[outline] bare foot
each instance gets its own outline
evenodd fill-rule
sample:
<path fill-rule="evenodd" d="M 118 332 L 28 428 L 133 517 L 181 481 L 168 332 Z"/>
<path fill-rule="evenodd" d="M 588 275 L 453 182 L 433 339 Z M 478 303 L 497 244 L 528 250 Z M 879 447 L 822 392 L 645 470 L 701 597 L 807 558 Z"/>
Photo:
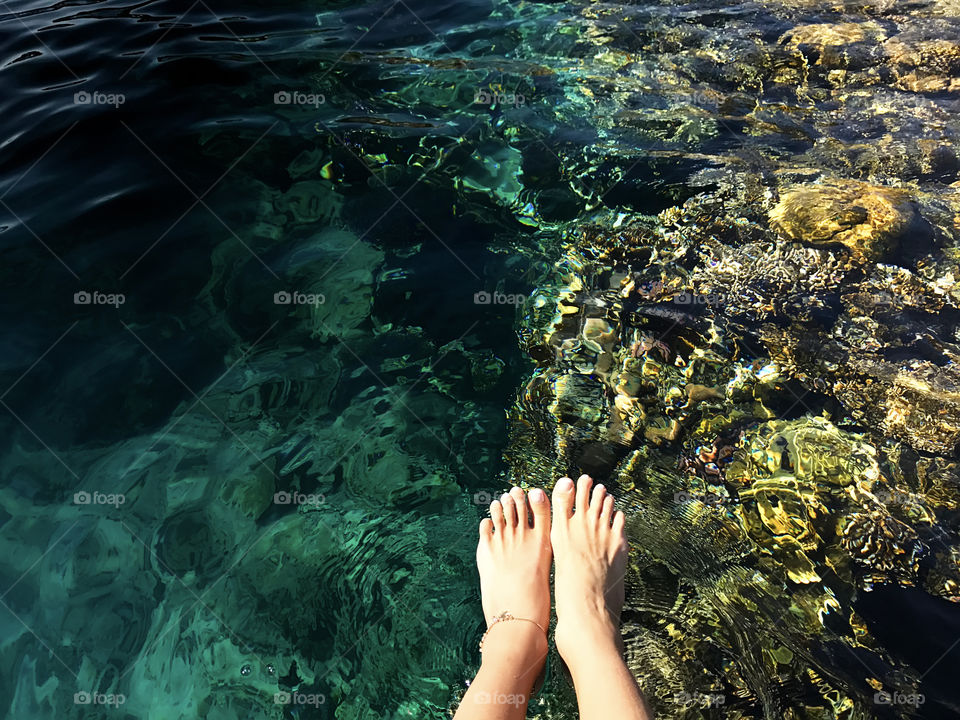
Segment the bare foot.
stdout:
<path fill-rule="evenodd" d="M 556 640 L 558 652 L 571 669 L 575 659 L 589 657 L 582 649 L 592 644 L 613 642 L 619 647 L 619 621 L 624 598 L 624 581 L 628 548 L 624 530 L 625 518 L 621 511 L 613 512 L 613 500 L 602 485 L 597 485 L 591 494 L 592 479 L 584 474 L 578 481 L 575 495 L 573 481 L 566 477 L 558 480 L 553 492 L 553 523 L 551 535 L 556 564 L 555 583 L 557 617 Z"/>
<path fill-rule="evenodd" d="M 520 488 L 515 487 L 490 506 L 491 519 L 484 519 L 480 525 L 480 538 L 477 551 L 477 563 L 481 581 L 482 605 L 488 627 L 496 616 L 508 610 L 514 617 L 532 620 L 545 630 L 549 626 L 550 608 L 549 576 L 552 554 L 550 540 L 550 506 L 545 492 L 540 489 L 531 490 L 529 496 L 529 508 L 533 523 L 528 520 L 528 498 Z M 503 631 L 509 626 L 530 625 L 529 623 L 503 622 L 490 632 L 488 638 L 492 641 L 498 634 L 509 635 Z"/>
<path fill-rule="evenodd" d="M 526 714 L 529 697 L 537 678 L 542 675 L 548 651 L 546 632 L 549 624 L 550 604 L 549 576 L 552 553 L 550 542 L 550 506 L 544 490 L 533 489 L 527 497 L 520 488 L 514 488 L 490 506 L 491 519 L 485 519 L 480 523 L 477 563 L 481 581 L 482 603 L 489 630 L 483 640 L 481 667 L 456 711 L 455 720 L 522 720 Z M 507 611 L 517 620 L 492 623 L 494 619 Z"/>

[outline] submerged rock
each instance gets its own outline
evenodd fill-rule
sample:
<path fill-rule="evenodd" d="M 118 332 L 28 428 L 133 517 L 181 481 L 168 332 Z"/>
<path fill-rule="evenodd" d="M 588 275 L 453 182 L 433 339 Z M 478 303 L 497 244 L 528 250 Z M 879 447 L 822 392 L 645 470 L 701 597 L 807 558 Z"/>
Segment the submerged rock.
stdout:
<path fill-rule="evenodd" d="M 780 42 L 790 49 L 798 51 L 811 63 L 830 69 L 863 68 L 877 61 L 882 52 L 881 43 L 886 38 L 886 34 L 881 26 L 874 22 L 859 23 L 849 22 L 847 23 L 821 23 L 797 26 L 789 31 L 782 37 Z"/>
<path fill-rule="evenodd" d="M 873 386 L 873 391 L 867 394 L 857 390 L 854 383 L 845 384 L 839 394 L 860 406 L 856 401 L 862 398 L 866 400 L 859 409 L 868 421 L 879 421 L 888 433 L 904 439 L 919 450 L 950 456 L 960 455 L 960 375 L 955 366 L 941 368 L 929 362 L 915 362 L 901 368 L 891 363 L 864 363 L 859 367 L 872 372 L 865 385 Z M 868 401 L 874 397 L 881 401 L 876 406 Z"/>
<path fill-rule="evenodd" d="M 816 185 L 799 187 L 788 190 L 770 213 L 771 225 L 787 239 L 814 245 L 842 244 L 848 248 L 856 259 L 863 261 L 880 260 L 896 250 L 902 241 L 924 226 L 916 203 L 906 191 L 848 180 L 835 180 Z"/>
<path fill-rule="evenodd" d="M 892 37 L 884 43 L 884 50 L 888 54 L 890 63 L 897 75 L 897 84 L 904 89 L 914 92 L 960 92 L 960 33 L 954 24 L 941 22 L 935 25 L 905 28 L 903 32 Z"/>

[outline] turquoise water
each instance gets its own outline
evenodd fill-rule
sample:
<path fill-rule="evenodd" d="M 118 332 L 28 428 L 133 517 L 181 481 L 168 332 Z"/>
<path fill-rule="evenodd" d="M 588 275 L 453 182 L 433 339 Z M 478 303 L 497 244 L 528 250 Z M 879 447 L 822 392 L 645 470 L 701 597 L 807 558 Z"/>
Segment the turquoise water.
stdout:
<path fill-rule="evenodd" d="M 564 403 L 540 334 L 575 275 L 592 291 L 615 286 L 572 248 L 588 223 L 601 226 L 626 248 L 632 221 L 656 222 L 660 239 L 682 221 L 664 212 L 724 187 L 716 208 L 754 203 L 749 184 L 718 169 L 723 158 L 762 177 L 804 178 L 818 167 L 867 182 L 882 172 L 920 185 L 949 225 L 957 159 L 935 149 L 916 161 L 916 141 L 934 126 L 947 149 L 955 147 L 955 62 L 943 47 L 924 56 L 938 77 L 881 72 L 872 37 L 960 38 L 959 12 L 948 3 L 839 4 L 398 2 L 130 4 L 110 0 L 85 3 L 10 2 L 2 11 L 0 205 L 3 459 L 0 492 L 0 705 L 8 718 L 448 718 L 476 668 L 483 625 L 474 560 L 476 526 L 491 498 L 517 481 L 548 485 L 559 472 L 610 473 L 628 449 L 649 453 L 651 471 L 634 485 L 613 488 L 633 519 L 635 553 L 626 609 L 631 668 L 660 668 L 640 679 L 662 717 L 798 718 L 953 717 L 960 706 L 951 678 L 957 663 L 956 564 L 956 484 L 944 483 L 933 520 L 916 510 L 918 557 L 943 559 L 941 585 L 877 574 L 871 594 L 843 568 L 835 585 L 781 584 L 753 595 L 742 589 L 770 570 L 770 551 L 709 546 L 684 533 L 691 512 L 671 506 L 690 447 L 589 435 L 613 400 L 590 388 Z M 808 377 L 813 394 L 785 381 L 760 399 L 789 423 L 825 412 L 844 432 L 868 432 L 870 424 Z M 958 324 L 948 259 L 924 275 L 944 280 L 940 307 L 929 316 L 897 319 L 898 335 L 923 334 L 950 369 Z M 845 39 L 844 61 L 829 61 L 831 49 L 786 57 L 791 27 L 847 21 L 870 28 Z M 570 685 L 559 668 L 532 715 L 575 718 Z M 755 219 L 745 214 L 710 237 L 755 258 Z M 924 705 L 876 703 L 869 679 L 926 694 Z M 916 463 L 940 461 L 929 476 L 954 478 L 956 449 L 924 447 Z M 824 626 L 813 636 L 773 621 L 803 614 L 787 601 L 795 594 Z M 766 282 L 786 315 L 816 314 L 787 292 L 780 277 Z M 751 343 L 768 315 L 730 312 L 731 321 Z M 595 379 L 601 372 L 559 352 L 556 363 L 570 377 Z M 696 593 L 743 594 L 726 616 Z M 657 262 L 693 276 L 697 261 L 679 251 Z M 740 291 L 716 260 L 714 292 Z M 879 640 L 847 632 L 863 615 Z M 763 377 L 767 357 L 756 352 L 748 371 Z M 832 551 L 805 548 L 818 563 L 835 563 Z M 949 260 L 958 243 L 944 235 L 936 240 Z M 559 400 L 529 391 L 541 377 Z M 861 92 L 856 101 L 837 99 L 846 82 Z M 745 585 L 718 579 L 734 567 Z M 796 671 L 794 655 L 816 672 Z"/>
<path fill-rule="evenodd" d="M 529 292 L 538 253 L 506 254 L 496 226 L 460 201 L 441 168 L 357 158 L 363 125 L 340 124 L 341 141 L 316 126 L 359 108 L 368 89 L 350 88 L 351 64 L 333 65 L 371 10 L 346 12 L 336 28 L 307 7 L 192 10 L 155 4 L 136 10 L 115 2 L 91 6 L 9 8 L 2 27 L 11 43 L 5 61 L 4 288 L 4 416 L 2 609 L 4 716 L 19 719 L 49 717 L 229 718 L 442 717 L 474 667 L 482 622 L 474 565 L 475 493 L 503 490 L 504 412 L 525 366 L 514 338 L 515 309 L 475 306 L 472 293 L 506 280 L 515 292 Z M 320 107 L 274 104 L 274 92 L 328 93 Z M 125 95 L 123 103 L 74 104 L 73 94 Z M 424 134 L 399 132 L 392 145 L 415 152 Z M 317 79 L 325 74 L 343 88 L 338 98 Z M 292 304 L 274 303 L 286 291 Z"/>

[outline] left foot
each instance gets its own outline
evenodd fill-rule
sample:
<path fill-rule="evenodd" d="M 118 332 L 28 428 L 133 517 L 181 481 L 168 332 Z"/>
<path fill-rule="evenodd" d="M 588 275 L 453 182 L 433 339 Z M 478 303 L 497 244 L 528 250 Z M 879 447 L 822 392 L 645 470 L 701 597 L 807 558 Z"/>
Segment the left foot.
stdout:
<path fill-rule="evenodd" d="M 546 631 L 549 625 L 550 609 L 549 577 L 552 555 L 550 536 L 551 520 L 549 503 L 545 492 L 539 488 L 531 490 L 528 497 L 520 488 L 515 488 L 490 505 L 491 518 L 480 522 L 477 563 L 481 581 L 482 605 L 488 628 L 496 616 L 508 610 L 514 617 L 533 621 Z M 507 627 L 516 632 L 520 625 L 531 627 L 530 623 L 509 621 L 496 624 L 505 626 L 492 629 L 484 643 L 493 642 L 498 635 L 511 635 L 503 630 Z M 528 520 L 528 509 L 533 521 Z M 539 635 L 545 633 L 534 628 Z"/>

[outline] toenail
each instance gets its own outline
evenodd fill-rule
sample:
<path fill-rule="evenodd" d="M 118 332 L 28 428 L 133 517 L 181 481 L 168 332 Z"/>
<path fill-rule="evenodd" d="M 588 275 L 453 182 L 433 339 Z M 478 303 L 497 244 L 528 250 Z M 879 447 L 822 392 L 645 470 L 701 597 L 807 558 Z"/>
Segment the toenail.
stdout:
<path fill-rule="evenodd" d="M 556 486 L 558 490 L 566 492 L 572 490 L 574 486 L 573 481 L 570 479 L 565 477 L 558 480 L 558 481 Z"/>
<path fill-rule="evenodd" d="M 540 503 L 544 502 L 546 498 L 545 494 L 543 490 L 538 488 L 532 489 L 529 494 L 529 497 L 531 501 L 536 503 Z"/>

